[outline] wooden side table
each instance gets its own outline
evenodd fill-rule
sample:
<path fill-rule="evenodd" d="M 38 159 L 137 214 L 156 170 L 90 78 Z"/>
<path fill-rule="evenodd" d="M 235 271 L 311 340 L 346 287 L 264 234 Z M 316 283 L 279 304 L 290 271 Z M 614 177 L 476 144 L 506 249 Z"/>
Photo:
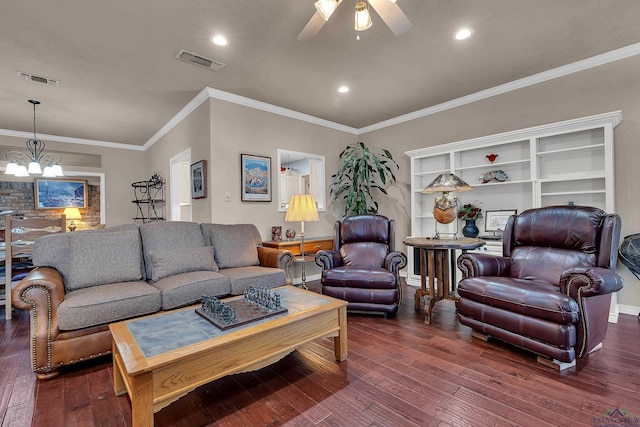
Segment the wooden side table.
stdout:
<path fill-rule="evenodd" d="M 302 251 L 302 239 L 290 239 L 276 241 L 272 240 L 263 242 L 263 246 L 273 248 L 290 250 L 294 256 L 294 263 L 298 264 L 315 261 L 314 254 L 320 250 L 333 249 L 333 237 L 305 237 L 304 242 L 304 247 L 305 257 L 301 257 Z M 304 264 L 302 267 L 302 281 L 301 286 L 307 290 Z"/>
<path fill-rule="evenodd" d="M 318 250 L 333 249 L 333 237 L 305 237 L 305 255 L 314 255 Z M 302 243 L 301 239 L 284 239 L 276 241 L 272 240 L 262 242 L 263 246 L 273 248 L 290 250 L 294 256 L 300 256 L 302 252 Z"/>
<path fill-rule="evenodd" d="M 457 300 L 458 298 L 455 293 L 456 283 L 455 284 L 456 260 L 455 251 L 460 250 L 464 253 L 484 245 L 485 241 L 474 238 L 448 239 L 434 239 L 421 237 L 403 239 L 404 245 L 415 247 L 420 251 L 421 288 L 417 289 L 414 297 L 416 310 L 420 308 L 420 301 L 424 296 L 426 299 L 424 304 L 425 316 L 425 323 L 430 324 L 432 311 L 436 302 L 443 299 Z M 428 279 L 429 285 L 427 290 L 427 272 L 429 272 Z M 449 257 L 450 267 L 446 264 Z"/>

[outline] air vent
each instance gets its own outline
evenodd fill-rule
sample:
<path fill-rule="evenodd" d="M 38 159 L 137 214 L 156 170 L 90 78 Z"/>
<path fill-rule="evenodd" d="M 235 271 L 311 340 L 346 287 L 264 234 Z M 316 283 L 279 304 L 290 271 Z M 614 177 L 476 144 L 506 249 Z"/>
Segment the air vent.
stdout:
<path fill-rule="evenodd" d="M 57 86 L 59 86 L 60 82 L 59 80 L 47 78 L 45 77 L 35 75 L 28 73 L 18 71 L 18 77 L 21 79 L 27 80 L 40 83 L 52 85 Z"/>
<path fill-rule="evenodd" d="M 181 60 L 187 62 L 218 72 L 224 68 L 226 64 L 203 56 L 183 49 L 181 49 L 177 54 L 176 58 Z"/>

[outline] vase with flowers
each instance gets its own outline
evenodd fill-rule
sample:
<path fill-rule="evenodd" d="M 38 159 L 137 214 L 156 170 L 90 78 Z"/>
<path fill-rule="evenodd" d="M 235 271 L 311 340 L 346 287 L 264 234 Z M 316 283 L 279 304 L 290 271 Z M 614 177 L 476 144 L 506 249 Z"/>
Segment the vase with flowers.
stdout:
<path fill-rule="evenodd" d="M 476 220 L 483 217 L 482 213 L 482 209 L 478 207 L 473 204 L 465 204 L 459 209 L 458 214 L 458 218 L 465 221 L 466 223 L 462 230 L 463 236 L 473 238 L 477 237 L 479 233 L 479 229 L 476 225 Z"/>

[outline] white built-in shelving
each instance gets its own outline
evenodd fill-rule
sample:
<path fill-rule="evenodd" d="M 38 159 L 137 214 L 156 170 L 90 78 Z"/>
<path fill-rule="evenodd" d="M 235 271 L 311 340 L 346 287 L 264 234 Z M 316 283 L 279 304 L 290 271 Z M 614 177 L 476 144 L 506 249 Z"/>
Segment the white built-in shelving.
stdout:
<path fill-rule="evenodd" d="M 435 220 L 433 216 L 434 194 L 423 194 L 422 190 L 440 173 L 453 173 L 473 187 L 473 191 L 456 193 L 460 203 L 479 203 L 483 211 L 502 210 L 516 210 L 520 212 L 529 208 L 569 204 L 595 206 L 609 212 L 615 212 L 613 155 L 614 129 L 622 120 L 621 111 L 612 112 L 436 146 L 405 152 L 411 159 L 411 233 L 412 237 L 433 236 L 435 229 Z M 501 169 L 509 176 L 505 182 L 492 181 L 485 183 L 480 179 L 483 174 Z M 414 257 L 409 255 L 408 284 L 420 285 L 419 273 L 414 266 Z M 453 224 L 438 227 L 441 232 L 454 232 L 457 227 Z M 493 164 L 486 158 L 490 154 L 498 154 Z M 483 234 L 484 223 L 480 220 L 477 224 Z M 500 250 L 501 243 L 496 243 L 492 251 Z"/>

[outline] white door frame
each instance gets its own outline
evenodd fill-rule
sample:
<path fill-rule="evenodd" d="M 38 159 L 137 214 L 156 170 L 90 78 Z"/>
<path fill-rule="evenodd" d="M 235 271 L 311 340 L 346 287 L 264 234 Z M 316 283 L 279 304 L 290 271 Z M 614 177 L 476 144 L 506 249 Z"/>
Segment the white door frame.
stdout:
<path fill-rule="evenodd" d="M 181 219 L 180 214 L 180 200 L 179 196 L 180 192 L 180 175 L 179 170 L 180 164 L 186 161 L 189 164 L 191 164 L 191 147 L 171 157 L 169 161 L 170 165 L 169 191 L 170 209 L 170 220 L 177 220 Z M 187 220 L 192 221 L 192 213 L 190 209 L 190 216 Z"/>

